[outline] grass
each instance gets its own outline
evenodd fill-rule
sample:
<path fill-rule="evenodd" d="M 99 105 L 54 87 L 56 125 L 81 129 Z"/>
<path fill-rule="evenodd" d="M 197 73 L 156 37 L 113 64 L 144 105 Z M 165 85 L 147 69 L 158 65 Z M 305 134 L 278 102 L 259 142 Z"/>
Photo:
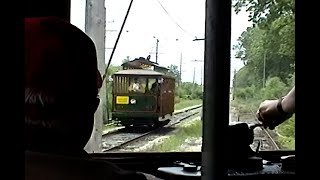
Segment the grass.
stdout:
<path fill-rule="evenodd" d="M 102 127 L 102 131 L 108 130 L 114 128 L 119 127 L 115 124 L 111 124 L 109 125 L 105 125 Z"/>
<path fill-rule="evenodd" d="M 260 104 L 261 100 L 260 101 L 256 100 L 252 100 L 248 101 L 250 100 L 243 101 L 245 100 L 235 99 L 237 100 L 232 100 L 230 103 L 231 106 L 236 107 L 239 113 L 252 113 L 252 111 L 256 111 L 258 109 L 259 105 L 259 102 Z"/>
<path fill-rule="evenodd" d="M 179 147 L 183 144 L 184 144 L 186 139 L 194 137 L 197 138 L 202 136 L 202 121 L 200 120 L 196 120 L 191 123 L 185 126 L 182 126 L 178 128 L 174 135 L 172 135 L 166 139 L 160 144 L 153 145 L 153 147 L 148 151 L 155 152 L 165 152 L 178 150 Z"/>
<path fill-rule="evenodd" d="M 295 139 L 293 137 L 279 136 L 276 139 L 276 141 L 279 145 L 280 143 L 280 147 L 281 149 L 290 150 L 294 150 L 295 148 Z"/>
<path fill-rule="evenodd" d="M 202 104 L 202 100 L 200 99 L 195 99 L 191 100 L 183 99 L 182 101 L 182 98 L 180 102 L 175 104 L 175 110 L 179 110 L 192 106 Z"/>

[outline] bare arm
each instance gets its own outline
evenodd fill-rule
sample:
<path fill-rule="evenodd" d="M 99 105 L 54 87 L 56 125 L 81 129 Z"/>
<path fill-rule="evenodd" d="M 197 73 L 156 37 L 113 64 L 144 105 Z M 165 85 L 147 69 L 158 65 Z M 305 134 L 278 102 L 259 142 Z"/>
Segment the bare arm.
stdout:
<path fill-rule="evenodd" d="M 295 87 L 293 87 L 290 91 L 281 101 L 279 100 L 266 100 L 261 103 L 258 110 L 256 114 L 257 118 L 266 126 L 272 129 L 291 117 L 292 115 L 295 111 Z M 283 111 L 282 113 L 281 111 L 281 106 Z M 280 107 L 278 106 L 281 105 Z"/>
<path fill-rule="evenodd" d="M 281 103 L 283 110 L 288 113 L 295 113 L 295 87 L 293 87 L 289 93 L 288 92 L 287 96 L 285 96 Z"/>

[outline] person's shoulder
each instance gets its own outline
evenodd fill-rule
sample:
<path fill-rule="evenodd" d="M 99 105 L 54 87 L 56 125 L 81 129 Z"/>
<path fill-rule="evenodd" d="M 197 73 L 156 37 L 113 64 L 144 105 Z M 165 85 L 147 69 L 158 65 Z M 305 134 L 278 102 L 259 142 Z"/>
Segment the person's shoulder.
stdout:
<path fill-rule="evenodd" d="M 54 179 L 66 179 L 66 177 L 73 177 L 69 180 L 76 179 L 76 177 L 81 177 L 81 179 L 97 179 L 120 180 L 134 179 L 139 180 L 147 180 L 148 178 L 142 173 L 137 173 L 139 172 L 125 170 L 120 168 L 116 165 L 110 162 L 86 158 L 72 157 L 52 154 L 29 152 L 25 152 L 25 167 L 26 179 L 42 179 L 46 176 L 54 177 Z"/>

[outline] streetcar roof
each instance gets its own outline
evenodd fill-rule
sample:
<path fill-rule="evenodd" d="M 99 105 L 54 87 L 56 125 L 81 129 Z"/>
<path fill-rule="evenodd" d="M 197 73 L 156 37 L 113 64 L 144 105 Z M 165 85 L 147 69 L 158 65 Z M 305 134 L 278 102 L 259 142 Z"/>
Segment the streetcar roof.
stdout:
<path fill-rule="evenodd" d="M 151 70 L 139 69 L 130 69 L 126 70 L 121 70 L 113 74 L 116 75 L 141 75 L 156 76 L 162 76 L 165 74 L 155 71 Z"/>

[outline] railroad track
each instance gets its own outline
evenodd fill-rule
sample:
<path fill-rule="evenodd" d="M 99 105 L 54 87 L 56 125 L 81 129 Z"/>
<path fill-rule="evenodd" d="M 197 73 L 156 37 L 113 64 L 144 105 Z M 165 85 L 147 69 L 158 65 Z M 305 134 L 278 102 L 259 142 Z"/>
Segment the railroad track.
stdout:
<path fill-rule="evenodd" d="M 165 129 L 170 130 L 170 126 L 171 127 L 183 121 L 196 114 L 200 113 L 200 108 L 201 110 L 202 105 L 196 105 L 198 106 L 193 106 L 173 113 L 174 115 L 172 120 L 166 125 L 162 127 L 160 127 L 156 129 L 144 128 L 145 127 L 137 128 L 131 128 L 127 129 L 123 128 L 111 133 L 104 134 L 102 137 L 102 151 L 105 152 L 117 151 L 123 147 L 133 143 L 149 135 L 158 133 L 158 132 L 163 130 Z"/>
<path fill-rule="evenodd" d="M 261 127 L 256 127 L 254 131 L 255 135 L 254 142 L 252 145 L 252 148 L 255 149 L 259 146 L 260 146 L 259 149 L 261 151 L 268 151 L 272 150 L 272 151 L 280 149 L 276 142 L 273 139 L 269 132 L 265 128 Z"/>
<path fill-rule="evenodd" d="M 254 140 L 252 144 L 250 145 L 253 150 L 256 150 L 258 146 L 259 147 L 259 151 L 271 151 L 278 150 L 280 149 L 278 145 L 274 140 L 267 129 L 263 127 L 256 127 L 254 130 Z M 255 112 L 251 110 L 251 112 L 247 113 L 246 114 L 248 119 L 240 120 L 240 118 L 238 115 L 238 121 L 245 122 L 249 124 L 253 124 L 260 123 L 256 118 Z"/>

